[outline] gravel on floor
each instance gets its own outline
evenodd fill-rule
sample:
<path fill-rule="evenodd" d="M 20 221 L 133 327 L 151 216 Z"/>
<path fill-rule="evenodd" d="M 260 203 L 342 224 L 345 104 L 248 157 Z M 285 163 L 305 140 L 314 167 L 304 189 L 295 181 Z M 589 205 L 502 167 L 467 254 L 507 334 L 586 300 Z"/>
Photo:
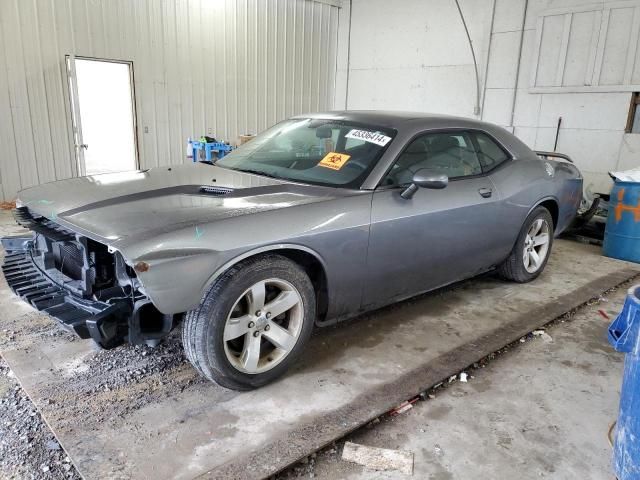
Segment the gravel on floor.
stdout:
<path fill-rule="evenodd" d="M 153 402 L 175 390 L 200 386 L 206 382 L 188 365 L 180 341 L 180 328 L 176 328 L 158 347 L 122 345 L 111 350 L 97 349 L 81 365 L 69 365 L 69 371 L 61 371 L 58 381 L 50 384 L 42 401 L 51 417 L 63 417 L 62 425 L 69 429 L 78 428 L 75 419 L 82 413 L 91 420 L 82 427 L 91 429 L 95 424 L 106 420 L 114 422 L 125 414 Z M 80 479 L 81 477 L 34 405 L 21 387 L 5 361 L 0 356 L 0 479 Z M 83 341 L 63 329 L 54 321 L 36 312 L 27 312 L 19 317 L 21 321 L 28 320 L 30 325 L 26 336 L 18 338 L 10 328 L 0 331 L 0 346 L 10 344 L 28 345 L 32 337 L 64 336 L 66 341 Z M 84 399 L 97 393 L 111 400 L 96 406 Z M 88 409 L 92 415 L 85 415 Z M 66 388 L 60 388 L 63 382 Z"/>
<path fill-rule="evenodd" d="M 81 479 L 70 460 L 45 423 L 33 404 L 19 385 L 15 377 L 5 362 L 0 356 L 0 478 L 7 479 Z"/>

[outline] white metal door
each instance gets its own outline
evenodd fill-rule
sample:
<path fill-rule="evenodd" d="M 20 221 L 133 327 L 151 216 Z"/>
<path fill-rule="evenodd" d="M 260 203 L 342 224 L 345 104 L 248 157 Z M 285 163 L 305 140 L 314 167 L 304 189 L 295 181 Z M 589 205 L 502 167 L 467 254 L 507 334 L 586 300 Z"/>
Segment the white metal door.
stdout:
<path fill-rule="evenodd" d="M 131 62 L 95 59 L 67 56 L 67 69 L 76 159 L 79 175 L 87 175 L 138 169 L 135 111 L 132 66 Z"/>

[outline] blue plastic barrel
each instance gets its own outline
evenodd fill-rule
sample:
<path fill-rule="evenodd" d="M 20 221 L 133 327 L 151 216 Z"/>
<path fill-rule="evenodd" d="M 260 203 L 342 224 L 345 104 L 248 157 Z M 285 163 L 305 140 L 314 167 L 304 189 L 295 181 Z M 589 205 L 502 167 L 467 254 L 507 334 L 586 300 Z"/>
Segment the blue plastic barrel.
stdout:
<path fill-rule="evenodd" d="M 608 215 L 605 232 L 603 248 L 604 256 L 640 263 L 640 183 L 616 181 L 611 192 Z"/>
<path fill-rule="evenodd" d="M 622 311 L 611 324 L 608 331 L 609 341 L 617 351 L 625 353 L 624 372 L 614 444 L 613 464 L 616 476 L 620 480 L 640 480 L 640 284 L 629 289 Z"/>

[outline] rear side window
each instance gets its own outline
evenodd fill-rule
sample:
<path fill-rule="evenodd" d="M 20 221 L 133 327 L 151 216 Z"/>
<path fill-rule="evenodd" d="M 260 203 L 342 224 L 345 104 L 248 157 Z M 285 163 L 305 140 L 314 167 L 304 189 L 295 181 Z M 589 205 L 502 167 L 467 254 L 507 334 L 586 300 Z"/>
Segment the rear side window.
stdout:
<path fill-rule="evenodd" d="M 489 136 L 480 132 L 473 132 L 477 145 L 477 155 L 481 165 L 482 165 L 483 171 L 491 170 L 505 161 L 509 158 L 502 148 Z"/>

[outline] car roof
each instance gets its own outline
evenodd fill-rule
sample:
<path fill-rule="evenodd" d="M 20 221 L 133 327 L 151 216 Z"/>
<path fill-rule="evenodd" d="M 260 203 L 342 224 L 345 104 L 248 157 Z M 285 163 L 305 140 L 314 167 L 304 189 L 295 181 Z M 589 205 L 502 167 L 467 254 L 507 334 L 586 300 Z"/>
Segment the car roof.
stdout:
<path fill-rule="evenodd" d="M 342 110 L 340 111 L 331 111 L 297 115 L 292 118 L 313 118 L 332 119 L 356 122 L 361 123 L 368 123 L 379 127 L 397 129 L 409 123 L 414 124 L 420 124 L 421 127 L 428 128 L 436 128 L 444 122 L 449 126 L 455 125 L 462 128 L 478 128 L 485 129 L 492 125 L 475 119 L 454 116 L 421 112 L 390 111 L 376 110 Z"/>

